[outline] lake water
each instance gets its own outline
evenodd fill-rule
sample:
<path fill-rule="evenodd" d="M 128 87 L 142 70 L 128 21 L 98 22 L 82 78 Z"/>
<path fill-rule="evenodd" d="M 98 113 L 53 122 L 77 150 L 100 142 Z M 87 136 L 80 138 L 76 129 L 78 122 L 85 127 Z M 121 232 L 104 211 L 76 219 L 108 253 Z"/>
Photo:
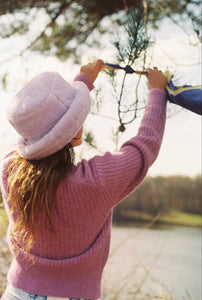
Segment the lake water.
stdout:
<path fill-rule="evenodd" d="M 153 228 L 147 229 L 139 228 L 113 227 L 112 232 L 111 252 L 106 268 L 105 266 L 103 281 L 103 298 L 106 300 L 113 298 L 117 300 L 144 300 L 165 299 L 190 300 L 201 300 L 201 230 L 198 228 L 176 227 L 168 228 Z"/>

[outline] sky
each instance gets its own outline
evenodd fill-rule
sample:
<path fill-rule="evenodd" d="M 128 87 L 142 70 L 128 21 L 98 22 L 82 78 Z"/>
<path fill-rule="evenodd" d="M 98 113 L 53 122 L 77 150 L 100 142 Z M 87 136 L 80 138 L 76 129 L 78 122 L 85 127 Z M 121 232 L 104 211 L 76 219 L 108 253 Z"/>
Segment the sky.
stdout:
<path fill-rule="evenodd" d="M 194 176 L 201 174 L 201 116 L 187 110 L 179 108 L 176 108 L 177 113 L 167 119 L 165 131 L 161 149 L 158 157 L 156 161 L 150 169 L 148 174 L 153 177 L 158 175 L 167 176 L 173 175 Z M 29 54 L 21 58 L 17 57 L 6 63 L 2 64 L 0 75 L 9 70 L 8 83 L 8 90 L 0 90 L 0 157 L 1 159 L 9 147 L 13 144 L 16 139 L 16 134 L 6 120 L 6 108 L 9 102 L 12 98 L 26 82 L 43 71 L 53 70 L 59 72 L 66 80 L 71 81 L 79 71 L 79 66 L 74 64 L 70 61 L 63 63 L 59 62 L 55 57 L 44 57 L 38 54 Z M 148 67 L 156 66 L 163 71 L 169 70 L 174 73 L 179 85 L 187 84 L 188 83 L 194 85 L 201 84 L 201 66 L 199 65 L 201 48 L 190 45 L 187 37 L 184 32 L 168 21 L 161 23 L 160 29 L 156 35 L 156 42 L 152 48 L 152 60 L 148 62 Z M 78 157 L 88 158 L 96 153 L 101 154 L 107 151 L 114 151 L 114 143 L 112 140 L 112 131 L 117 130 L 118 122 L 110 119 L 90 114 L 85 123 L 84 129 L 93 133 L 98 150 L 89 149 L 84 145 L 77 149 L 77 153 Z M 2 63 L 8 57 L 18 52 L 26 41 L 21 37 L 17 37 L 9 40 L 2 40 L 0 44 L 0 55 Z M 112 51 L 110 43 L 103 49 L 92 49 L 83 55 L 82 60 L 83 64 L 87 63 L 97 57 L 101 58 L 106 62 L 114 62 L 114 52 Z M 126 131 L 120 138 L 119 145 L 137 133 L 138 127 L 141 120 L 140 117 L 127 127 Z M 100 84 L 104 82 L 104 75 L 100 74 L 98 79 L 95 83 L 95 89 L 99 88 Z M 109 108 L 107 105 L 105 115 L 109 115 Z M 189 37 L 194 41 L 194 36 Z M 108 95 L 102 97 L 107 99 Z M 169 107 L 175 105 L 170 103 Z"/>

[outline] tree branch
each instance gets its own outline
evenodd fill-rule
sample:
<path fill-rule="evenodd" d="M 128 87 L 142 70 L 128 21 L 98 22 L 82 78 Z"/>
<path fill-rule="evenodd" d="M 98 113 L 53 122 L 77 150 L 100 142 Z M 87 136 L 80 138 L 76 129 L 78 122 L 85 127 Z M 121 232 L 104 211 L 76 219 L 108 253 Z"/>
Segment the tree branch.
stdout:
<path fill-rule="evenodd" d="M 67 4 L 66 1 L 60 6 L 59 10 L 51 20 L 45 27 L 41 33 L 25 48 L 19 53 L 14 56 L 11 57 L 3 61 L 3 63 L 7 62 L 13 58 L 14 57 L 22 56 L 24 53 L 26 51 L 32 48 L 34 44 L 44 36 L 45 32 L 47 29 L 48 28 L 54 25 L 54 24 L 57 19 L 65 9 L 66 9 L 74 2 L 72 1 L 71 1 L 68 3 Z"/>
<path fill-rule="evenodd" d="M 44 36 L 45 32 L 47 29 L 48 28 L 54 25 L 54 24 L 57 19 L 66 8 L 68 8 L 73 1 L 72 1 L 68 3 L 66 3 L 66 1 L 60 6 L 59 10 L 51 20 L 45 27 L 43 31 L 41 32 L 39 36 L 38 36 L 31 42 L 29 46 L 26 47 L 24 51 L 31 49 L 36 42 L 41 38 Z"/>
<path fill-rule="evenodd" d="M 120 94 L 118 102 L 118 114 L 120 125 L 120 130 L 122 125 L 123 126 L 124 126 L 121 115 L 121 104 L 123 93 L 125 82 L 127 73 L 125 72 L 122 83 Z M 124 128 L 123 132 L 125 130 Z"/>

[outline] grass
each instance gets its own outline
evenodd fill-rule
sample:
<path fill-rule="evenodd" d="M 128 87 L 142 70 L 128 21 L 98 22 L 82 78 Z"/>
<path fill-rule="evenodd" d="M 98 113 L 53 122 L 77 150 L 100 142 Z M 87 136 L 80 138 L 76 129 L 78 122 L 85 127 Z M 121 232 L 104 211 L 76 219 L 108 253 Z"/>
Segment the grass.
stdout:
<path fill-rule="evenodd" d="M 107 294 L 102 297 L 103 300 L 116 300 L 123 299 L 122 294 L 125 288 L 129 292 L 124 294 L 124 299 L 131 300 L 137 300 L 135 299 L 144 300 L 175 300 L 166 288 L 161 283 L 157 277 L 153 278 L 153 276 L 150 271 L 153 269 L 153 265 L 133 265 L 132 268 L 131 273 L 127 274 L 117 285 L 117 281 L 110 292 L 107 289 Z M 201 216 L 189 214 L 181 212 L 175 210 L 171 210 L 170 212 L 160 216 L 158 220 L 163 223 L 176 225 L 195 226 L 201 226 L 202 217 Z M 0 236 L 4 235 L 6 232 L 8 224 L 8 220 L 5 209 L 0 208 Z M 147 222 L 153 222 L 154 217 L 146 213 L 134 212 L 132 216 L 130 211 L 130 216 L 127 217 L 138 219 Z M 150 279 L 158 289 L 156 296 L 149 294 L 146 291 L 147 284 Z M 143 273 L 142 279 L 138 282 L 134 283 L 133 280 L 131 284 L 131 278 L 136 278 L 135 275 L 139 277 L 139 273 L 136 274 L 137 270 L 140 270 L 140 266 Z M 187 300 L 194 300 L 198 298 L 187 297 Z M 0 298 L 2 291 L 0 287 Z"/>
<path fill-rule="evenodd" d="M 172 210 L 167 214 L 166 214 L 161 217 L 160 216 L 160 221 L 165 223 L 168 224 L 181 225 L 186 226 L 201 227 L 202 223 L 202 216 L 200 215 L 189 214 L 184 212 L 181 212 L 176 210 Z"/>
<path fill-rule="evenodd" d="M 202 216 L 200 215 L 196 215 L 182 212 L 175 210 L 170 210 L 170 211 L 163 214 L 158 214 L 160 215 L 156 217 L 155 222 L 162 224 L 175 225 L 185 226 L 196 227 L 201 227 L 202 225 Z M 132 221 L 139 222 L 137 221 L 146 222 L 151 222 L 154 220 L 154 216 L 147 213 L 135 211 L 124 211 L 123 214 L 124 219 L 127 223 L 127 220 Z M 6 212 L 4 208 L 0 208 L 0 236 L 4 235 L 6 233 L 8 224 L 8 220 Z"/>
<path fill-rule="evenodd" d="M 0 209 L 0 236 L 4 235 L 6 233 L 8 224 L 8 220 L 7 215 L 5 209 L 1 208 Z"/>
<path fill-rule="evenodd" d="M 154 217 L 153 215 L 143 212 L 137 211 L 123 211 L 121 215 L 123 218 L 123 223 L 126 223 L 127 221 L 132 222 L 152 222 L 155 218 L 155 223 L 171 225 L 189 226 L 192 227 L 201 227 L 202 225 L 202 216 L 200 215 L 192 214 L 179 211 L 175 210 L 171 210 L 163 213 L 159 213 L 158 216 Z"/>

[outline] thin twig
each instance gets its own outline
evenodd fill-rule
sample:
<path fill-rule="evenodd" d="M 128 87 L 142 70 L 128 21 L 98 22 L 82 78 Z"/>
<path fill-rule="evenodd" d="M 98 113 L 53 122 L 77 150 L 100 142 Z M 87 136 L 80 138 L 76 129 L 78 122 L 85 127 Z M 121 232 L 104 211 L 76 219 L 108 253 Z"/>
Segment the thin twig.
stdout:
<path fill-rule="evenodd" d="M 126 77 L 127 73 L 125 72 L 122 83 L 121 88 L 120 94 L 118 102 L 118 113 L 119 121 L 121 125 L 123 124 L 121 116 L 121 110 L 120 112 L 121 103 L 123 95 L 123 92 L 125 84 Z"/>

